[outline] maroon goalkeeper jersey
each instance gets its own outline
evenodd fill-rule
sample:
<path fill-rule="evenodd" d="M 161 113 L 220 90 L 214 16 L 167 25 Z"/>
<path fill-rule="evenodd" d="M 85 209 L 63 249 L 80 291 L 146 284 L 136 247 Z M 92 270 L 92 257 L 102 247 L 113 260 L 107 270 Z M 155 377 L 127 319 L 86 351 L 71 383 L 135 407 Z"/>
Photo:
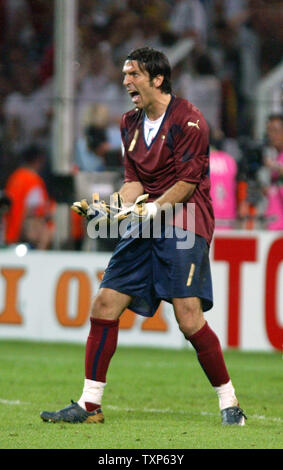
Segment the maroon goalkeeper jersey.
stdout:
<path fill-rule="evenodd" d="M 195 203 L 195 233 L 205 238 L 209 244 L 212 238 L 214 227 L 214 217 L 210 192 L 209 165 L 209 130 L 206 122 L 200 111 L 186 100 L 173 95 L 157 134 L 148 147 L 144 137 L 144 122 L 145 114 L 143 110 L 135 109 L 123 114 L 121 122 L 121 133 L 124 151 L 125 182 L 139 181 L 143 186 L 144 192 L 149 194 L 149 201 L 154 201 L 177 182 L 182 181 L 196 184 L 196 188 L 193 194 L 183 206 L 182 223 L 179 218 L 175 218 L 175 224 L 187 230 L 194 230 L 190 222 L 189 212 L 191 212 L 187 203 Z"/>

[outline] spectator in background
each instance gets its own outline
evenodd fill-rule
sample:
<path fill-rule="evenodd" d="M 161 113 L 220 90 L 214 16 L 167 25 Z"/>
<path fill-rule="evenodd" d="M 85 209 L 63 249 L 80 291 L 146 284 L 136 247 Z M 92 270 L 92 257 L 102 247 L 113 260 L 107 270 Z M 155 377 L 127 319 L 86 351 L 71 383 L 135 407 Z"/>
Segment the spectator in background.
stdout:
<path fill-rule="evenodd" d="M 77 139 L 75 150 L 75 165 L 79 171 L 98 172 L 106 171 L 105 154 L 112 148 L 108 139 L 109 135 L 107 125 L 109 116 L 107 107 L 100 105 L 89 106 L 84 115 L 83 125 L 84 125 L 83 135 Z M 77 251 L 81 249 L 85 235 L 85 230 L 84 221 L 79 215 L 72 211 L 71 212 L 71 232 L 74 243 L 74 247 Z"/>
<path fill-rule="evenodd" d="M 7 96 L 3 105 L 3 112 L 6 122 L 6 134 L 11 143 L 12 151 L 17 152 L 21 152 L 26 146 L 30 144 L 41 135 L 42 129 L 45 129 L 47 120 L 47 109 L 49 104 L 50 90 L 47 94 L 44 90 L 48 88 L 47 84 L 43 88 L 38 88 L 34 72 L 21 66 L 17 67 L 17 89 L 13 91 Z"/>
<path fill-rule="evenodd" d="M 176 0 L 172 5 L 169 23 L 170 29 L 180 38 L 193 38 L 196 42 L 197 46 L 203 46 L 206 44 L 207 34 L 207 24 L 205 10 L 200 0 Z"/>
<path fill-rule="evenodd" d="M 238 228 L 249 230 L 252 230 L 256 228 L 262 228 L 263 204 L 262 190 L 260 180 L 260 174 L 262 166 L 262 147 L 255 140 L 245 136 L 241 136 L 238 140 L 240 154 L 240 158 L 237 160 L 238 164 L 237 202 L 238 206 Z"/>
<path fill-rule="evenodd" d="M 266 153 L 264 164 L 269 174 L 269 186 L 264 189 L 267 200 L 267 205 L 265 213 L 265 217 L 267 218 L 267 229 L 272 230 L 283 230 L 283 114 L 274 114 L 269 116 L 267 123 L 267 135 L 270 147 Z"/>
<path fill-rule="evenodd" d="M 210 160 L 211 199 L 212 198 L 215 220 L 215 226 L 216 230 L 227 230 L 236 228 L 237 214 L 237 164 L 233 156 L 230 155 L 222 150 L 221 141 L 221 134 L 212 133 L 211 141 Z"/>
<path fill-rule="evenodd" d="M 250 21 L 254 31 L 257 33 L 260 43 L 260 61 L 261 73 L 264 77 L 269 71 L 282 61 L 283 30 L 282 25 L 283 5 L 281 0 L 249 0 L 249 6 L 251 14 L 251 19 Z"/>
<path fill-rule="evenodd" d="M 15 60 L 19 61 L 20 48 L 24 56 L 21 60 L 21 65 L 28 70 L 32 68 L 37 70 L 42 75 L 42 71 L 38 69 L 42 59 L 46 62 L 45 55 L 46 48 L 50 47 L 50 39 L 52 42 L 52 36 L 54 13 L 54 1 L 37 0 L 35 3 L 34 0 L 4 0 L 2 20 L 1 25 L 4 31 L 4 36 L 6 51 L 5 55 L 3 59 L 6 63 L 8 68 L 12 71 Z"/>
<path fill-rule="evenodd" d="M 113 103 L 113 107 L 111 107 L 111 115 L 108 106 L 98 103 L 95 104 L 91 104 L 85 108 L 84 112 L 78 125 L 78 139 L 84 135 L 86 127 L 93 126 L 105 129 L 106 135 L 106 139 L 109 143 L 111 149 L 121 149 L 120 126 L 120 119 L 118 122 L 118 110 L 115 110 L 119 103 Z M 122 100 L 120 100 L 120 104 L 122 104 Z M 124 108 L 121 106 L 120 110 Z M 128 99 L 128 95 L 126 98 Z"/>
<path fill-rule="evenodd" d="M 3 108 L 3 104 L 5 100 L 7 95 L 11 92 L 11 84 L 9 80 L 5 74 L 0 72 L 0 188 L 3 188 L 3 185 L 7 178 L 7 175 L 15 168 L 14 163 L 14 159 L 9 151 L 10 147 L 10 142 L 6 134 L 6 116 Z"/>
<path fill-rule="evenodd" d="M 6 214 L 10 209 L 11 205 L 11 201 L 10 199 L 5 192 L 0 190 L 0 247 L 4 246 L 5 244 L 5 227 L 4 214 Z"/>
<path fill-rule="evenodd" d="M 15 40 L 15 38 L 22 38 L 26 36 L 28 30 L 30 30 L 31 24 L 30 12 L 28 4 L 26 0 L 6 1 L 3 6 L 3 22 L 6 36 L 10 42 Z"/>
<path fill-rule="evenodd" d="M 78 139 L 76 146 L 76 151 L 75 155 L 76 159 L 76 164 L 81 171 L 87 171 L 91 172 L 98 171 L 105 171 L 105 163 L 104 159 L 105 155 L 110 148 L 109 142 L 107 141 L 106 132 L 104 128 L 99 127 L 92 125 L 90 125 L 85 128 L 84 134 L 85 135 Z"/>
<path fill-rule="evenodd" d="M 139 25 L 139 19 L 138 14 L 130 10 L 126 10 L 121 12 L 113 17 L 110 22 L 109 27 L 109 43 L 110 41 L 112 59 L 117 66 L 121 63 L 128 45 L 130 50 L 141 44 L 143 41 L 143 37 L 141 29 Z"/>
<path fill-rule="evenodd" d="M 214 0 L 213 2 L 215 10 L 216 16 L 221 16 L 233 27 L 238 28 L 248 20 L 250 14 L 249 9 L 249 0 Z"/>
<path fill-rule="evenodd" d="M 6 216 L 5 231 L 5 239 L 7 244 L 11 244 L 23 242 L 28 243 L 32 248 L 39 249 L 49 249 L 53 238 L 54 227 L 52 221 L 52 215 L 54 208 L 54 204 L 51 200 L 48 194 L 45 183 L 39 173 L 43 166 L 45 159 L 45 154 L 38 146 L 29 146 L 22 152 L 23 165 L 14 171 L 9 177 L 5 187 L 5 192 L 11 201 L 11 208 Z"/>
<path fill-rule="evenodd" d="M 81 129 L 81 122 L 85 113 L 90 106 L 101 104 L 106 105 L 110 110 L 113 99 L 113 82 L 115 78 L 115 67 L 110 63 L 109 50 L 100 46 L 94 50 L 89 48 L 82 49 L 83 58 L 80 62 L 80 66 L 77 77 L 78 81 L 77 100 L 77 123 L 80 133 Z"/>
<path fill-rule="evenodd" d="M 229 0 L 217 1 L 216 13 L 213 29 L 211 49 L 211 55 L 217 68 L 219 78 L 221 79 L 223 88 L 223 117 L 222 128 L 228 137 L 235 137 L 242 134 L 247 135 L 251 130 L 251 126 L 253 122 L 253 111 L 254 85 L 258 81 L 260 74 L 260 47 L 259 38 L 256 32 L 251 28 L 250 19 L 250 12 L 248 2 L 243 0 L 237 2 Z"/>
<path fill-rule="evenodd" d="M 192 73 L 185 70 L 181 75 L 178 82 L 178 93 L 197 107 L 203 114 L 212 129 L 216 131 L 221 128 L 221 110 L 222 94 L 221 83 L 215 73 L 214 66 L 208 54 L 206 53 L 198 53 L 194 52 L 192 55 Z"/>

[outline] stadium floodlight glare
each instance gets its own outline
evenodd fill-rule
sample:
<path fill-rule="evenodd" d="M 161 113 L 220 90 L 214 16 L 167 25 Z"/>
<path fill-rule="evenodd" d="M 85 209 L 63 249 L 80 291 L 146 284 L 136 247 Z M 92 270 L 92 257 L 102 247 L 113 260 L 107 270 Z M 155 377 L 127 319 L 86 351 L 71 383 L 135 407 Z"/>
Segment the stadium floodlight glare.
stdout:
<path fill-rule="evenodd" d="M 15 247 L 15 252 L 18 257 L 22 257 L 26 255 L 28 251 L 28 248 L 26 244 L 20 244 Z"/>

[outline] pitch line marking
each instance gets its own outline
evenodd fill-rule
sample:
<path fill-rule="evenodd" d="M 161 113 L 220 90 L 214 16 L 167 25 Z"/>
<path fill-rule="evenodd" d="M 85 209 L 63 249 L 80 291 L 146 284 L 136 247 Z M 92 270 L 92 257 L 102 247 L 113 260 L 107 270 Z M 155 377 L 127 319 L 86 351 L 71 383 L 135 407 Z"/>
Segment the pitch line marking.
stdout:
<path fill-rule="evenodd" d="M 0 404 L 9 405 L 29 405 L 32 403 L 24 402 L 23 402 L 19 400 L 9 400 L 1 399 L 0 397 Z"/>
<path fill-rule="evenodd" d="M 103 407 L 117 411 L 137 412 L 156 413 L 167 413 L 176 414 L 176 413 L 184 415 L 185 414 L 193 414 L 191 413 L 181 410 L 174 410 L 167 408 L 169 409 L 159 409 L 149 408 L 139 409 L 127 407 L 122 408 L 114 405 L 104 405 Z M 263 420 L 275 422 L 283 422 L 283 419 L 279 417 L 268 417 L 261 415 L 250 415 L 250 418 L 259 420 Z M 211 412 L 201 411 L 199 414 L 203 416 L 214 416 L 219 417 L 219 415 L 220 414 Z M 194 412 L 193 415 L 194 414 L 198 414 Z"/>
<path fill-rule="evenodd" d="M 113 405 L 104 405 L 103 407 L 117 411 L 135 412 L 158 413 L 172 413 L 176 414 L 176 413 L 184 415 L 189 413 L 183 410 L 179 410 L 171 411 L 173 410 L 168 408 L 166 409 L 161 409 L 149 408 L 139 409 L 127 407 L 120 407 Z M 283 419 L 279 417 L 267 417 L 263 415 L 250 415 L 251 418 L 259 420 L 263 420 L 275 422 L 283 422 Z M 0 398 L 0 404 L 7 405 L 32 405 L 28 402 L 23 402 L 19 400 L 8 400 Z M 203 416 L 214 416 L 218 417 L 220 414 L 211 412 L 201 411 L 199 414 Z M 197 413 L 192 413 L 195 414 Z"/>

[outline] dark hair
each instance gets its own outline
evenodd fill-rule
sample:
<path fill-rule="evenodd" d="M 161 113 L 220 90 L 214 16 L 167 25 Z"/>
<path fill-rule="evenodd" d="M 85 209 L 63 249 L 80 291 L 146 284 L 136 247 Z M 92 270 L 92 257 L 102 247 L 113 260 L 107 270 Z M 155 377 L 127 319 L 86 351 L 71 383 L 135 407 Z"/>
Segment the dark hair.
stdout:
<path fill-rule="evenodd" d="M 197 72 L 201 75 L 215 75 L 215 72 L 213 63 L 208 54 L 202 53 L 204 54 L 197 55 L 195 58 L 195 68 Z"/>
<path fill-rule="evenodd" d="M 31 144 L 23 149 L 21 155 L 23 162 L 30 163 L 32 163 L 36 161 L 45 157 L 45 151 L 39 146 L 35 144 Z"/>
<path fill-rule="evenodd" d="M 133 60 L 137 61 L 141 69 L 145 69 L 148 73 L 151 81 L 157 76 L 160 75 L 164 77 L 164 79 L 159 89 L 164 93 L 171 93 L 172 88 L 171 83 L 171 68 L 168 60 L 164 53 L 149 47 L 143 47 L 145 48 L 140 48 L 133 51 L 127 56 L 126 60 Z"/>
<path fill-rule="evenodd" d="M 267 122 L 276 120 L 280 120 L 282 125 L 283 125 L 283 114 L 281 113 L 273 113 L 269 115 L 267 119 Z"/>
<path fill-rule="evenodd" d="M 90 149 L 95 150 L 102 143 L 107 141 L 107 139 L 105 129 L 92 125 L 90 125 L 86 127 L 85 132 L 87 143 Z"/>
<path fill-rule="evenodd" d="M 216 30 L 225 31 L 228 29 L 229 29 L 229 23 L 224 19 L 221 18 L 215 22 L 214 27 Z"/>

